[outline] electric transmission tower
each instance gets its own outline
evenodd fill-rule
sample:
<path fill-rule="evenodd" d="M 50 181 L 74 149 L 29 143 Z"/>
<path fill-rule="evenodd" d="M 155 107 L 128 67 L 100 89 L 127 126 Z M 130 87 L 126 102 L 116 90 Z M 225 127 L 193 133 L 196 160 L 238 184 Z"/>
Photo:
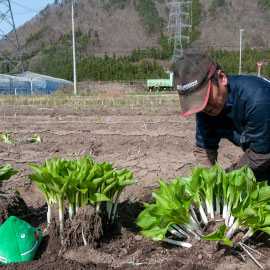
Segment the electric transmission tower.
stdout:
<path fill-rule="evenodd" d="M 183 54 L 183 48 L 182 41 L 183 39 L 188 40 L 190 40 L 188 36 L 182 34 L 183 28 L 187 28 L 191 29 L 192 25 L 192 1 L 187 1 L 185 2 L 171 2 L 168 4 L 172 7 L 171 8 L 169 16 L 169 23 L 168 27 L 170 32 L 170 36 L 169 41 L 174 40 L 174 43 L 173 60 L 175 60 L 180 56 Z"/>
<path fill-rule="evenodd" d="M 24 71 L 23 67 L 21 50 L 18 39 L 15 26 L 11 7 L 10 0 L 0 0 L 0 73 L 6 73 L 11 74 L 20 73 Z"/>

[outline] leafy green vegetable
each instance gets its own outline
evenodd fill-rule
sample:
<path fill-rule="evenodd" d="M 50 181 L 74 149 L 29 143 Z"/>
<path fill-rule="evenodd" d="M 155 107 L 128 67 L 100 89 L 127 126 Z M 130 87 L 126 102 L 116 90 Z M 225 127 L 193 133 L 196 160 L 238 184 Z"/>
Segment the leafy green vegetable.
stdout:
<path fill-rule="evenodd" d="M 39 142 L 42 142 L 42 140 L 38 134 L 36 132 L 33 137 L 29 138 L 26 138 L 26 142 L 27 141 L 32 143 L 37 141 Z"/>
<path fill-rule="evenodd" d="M 11 140 L 11 134 L 5 133 L 4 132 L 0 138 L 0 141 L 5 141 L 3 142 L 10 144 L 15 143 L 19 140 Z"/>
<path fill-rule="evenodd" d="M 216 163 L 209 171 L 201 166 L 195 169 L 191 169 L 191 176 L 174 179 L 168 184 L 159 179 L 159 189 L 153 190 L 152 196 L 156 201 L 154 205 L 145 204 L 145 208 L 138 218 L 137 225 L 143 228 L 141 234 L 156 241 L 168 241 L 167 234 L 169 233 L 181 239 L 185 238 L 194 237 L 198 239 L 202 238 L 203 226 L 207 227 L 209 218 L 214 219 L 216 214 L 223 217 L 225 224 L 221 226 L 219 230 L 202 239 L 220 240 L 231 246 L 229 240 L 232 236 L 237 228 L 242 226 L 248 227 L 248 231 L 242 240 L 244 241 L 251 236 L 257 231 L 260 230 L 270 234 L 270 187 L 266 181 L 257 183 L 254 174 L 247 165 L 237 170 L 227 173 Z M 229 229 L 226 237 L 224 234 L 227 226 Z"/>
<path fill-rule="evenodd" d="M 224 224 L 222 225 L 221 225 L 217 231 L 213 232 L 206 236 L 205 236 L 201 238 L 205 240 L 216 241 L 221 241 L 230 246 L 233 246 L 232 242 L 225 236 L 226 227 L 227 228 L 225 224 Z"/>
<path fill-rule="evenodd" d="M 62 119 L 62 115 L 60 113 L 57 117 L 56 115 L 56 120 L 57 120 L 61 121 Z"/>
<path fill-rule="evenodd" d="M 5 166 L 0 166 L 0 188 L 2 185 L 2 181 L 5 180 L 9 180 L 11 176 L 16 174 L 18 171 L 13 170 L 13 168 L 9 165 L 3 165 Z"/>
<path fill-rule="evenodd" d="M 202 232 L 200 227 L 193 215 L 192 211 L 189 212 L 193 198 L 192 196 L 188 196 L 185 192 L 185 185 L 182 183 L 183 179 L 175 180 L 170 184 L 166 184 L 162 179 L 158 180 L 160 188 L 153 191 L 152 195 L 156 202 L 155 204 L 145 204 L 145 209 L 140 214 L 137 220 L 137 224 L 144 229 L 141 232 L 143 236 L 150 238 L 155 241 L 169 241 L 166 237 L 167 231 L 181 239 L 186 238 L 193 237 L 200 239 Z M 184 246 L 177 241 L 179 245 Z"/>
<path fill-rule="evenodd" d="M 37 186 L 43 193 L 46 199 L 48 206 L 47 222 L 49 226 L 51 218 L 51 202 L 59 202 L 59 215 L 61 236 L 63 235 L 64 223 L 64 201 L 67 200 L 69 212 L 69 218 L 72 219 L 80 207 L 90 203 L 98 212 L 101 211 L 101 203 L 106 203 L 106 211 L 108 223 L 112 223 L 115 218 L 119 199 L 121 193 L 126 186 L 137 183 L 138 181 L 132 179 L 133 175 L 131 171 L 124 169 L 118 172 L 114 170 L 111 163 L 99 163 L 93 162 L 92 157 L 85 156 L 80 159 L 77 158 L 73 160 L 61 159 L 54 157 L 52 161 L 46 160 L 43 166 L 31 164 L 28 165 L 37 173 L 29 175 L 29 179 L 35 182 Z"/>

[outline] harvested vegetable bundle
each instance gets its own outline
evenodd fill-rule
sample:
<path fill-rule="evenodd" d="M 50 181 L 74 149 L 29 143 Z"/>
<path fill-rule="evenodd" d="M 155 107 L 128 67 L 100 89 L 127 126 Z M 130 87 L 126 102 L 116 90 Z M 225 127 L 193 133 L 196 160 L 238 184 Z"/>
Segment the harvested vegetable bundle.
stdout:
<path fill-rule="evenodd" d="M 200 167 L 191 170 L 192 174 L 188 177 L 175 179 L 168 184 L 159 179 L 160 188 L 153 191 L 152 195 L 156 202 L 155 204 L 145 204 L 145 208 L 138 218 L 137 224 L 144 229 L 140 232 L 145 236 L 156 241 L 164 241 L 183 246 L 190 247 L 190 243 L 185 243 L 173 240 L 167 238 L 168 233 L 176 236 L 182 240 L 191 237 L 208 240 L 220 240 L 228 244 L 230 239 L 237 228 L 244 226 L 249 228 L 247 233 L 242 240 L 244 241 L 252 235 L 256 231 L 260 230 L 270 234 L 270 186 L 265 182 L 257 183 L 253 173 L 248 166 L 244 166 L 243 168 L 227 173 L 216 163 L 210 170 Z M 207 236 L 203 236 L 202 232 L 206 229 L 209 219 L 213 219 L 218 216 L 222 215 L 225 224 L 217 231 Z M 229 232 L 225 235 L 226 228 L 230 228 Z"/>
<path fill-rule="evenodd" d="M 81 207 L 90 204 L 95 208 L 97 212 L 101 211 L 101 204 L 106 203 L 106 214 L 108 223 L 113 223 L 116 214 L 119 197 L 125 186 L 139 182 L 132 179 L 133 173 L 126 169 L 122 170 L 118 172 L 113 169 L 113 164 L 109 163 L 99 163 L 93 162 L 92 158 L 88 156 L 82 157 L 84 158 L 71 160 L 61 159 L 54 157 L 53 161 L 45 160 L 44 166 L 38 166 L 33 164 L 29 164 L 36 174 L 29 175 L 29 179 L 35 182 L 37 186 L 43 193 L 46 199 L 48 206 L 47 221 L 49 226 L 51 219 L 51 203 L 59 202 L 59 211 L 60 233 L 63 237 L 64 225 L 64 200 L 67 200 L 69 211 L 69 218 L 73 219 L 80 206 Z"/>
<path fill-rule="evenodd" d="M 197 221 L 197 217 L 191 212 L 191 204 L 193 197 L 188 197 L 185 193 L 185 186 L 180 181 L 176 180 L 169 185 L 160 179 L 158 181 L 160 186 L 160 190 L 154 190 L 152 195 L 156 200 L 156 204 L 144 204 L 145 210 L 139 215 L 137 224 L 144 229 L 141 232 L 143 236 L 153 239 L 155 241 L 163 241 L 185 247 L 191 247 L 191 244 L 180 241 L 175 241 L 166 237 L 166 233 L 169 232 L 181 239 L 193 237 L 200 239 L 202 234 L 202 229 Z"/>

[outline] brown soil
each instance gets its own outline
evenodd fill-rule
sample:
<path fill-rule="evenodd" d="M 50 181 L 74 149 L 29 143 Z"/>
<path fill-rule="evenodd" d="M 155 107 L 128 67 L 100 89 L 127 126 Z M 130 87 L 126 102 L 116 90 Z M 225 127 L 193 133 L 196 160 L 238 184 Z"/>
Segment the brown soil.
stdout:
<path fill-rule="evenodd" d="M 74 218 L 68 226 L 71 228 L 65 230 L 67 231 L 65 236 L 64 249 L 66 251 L 80 246 L 92 244 L 96 244 L 103 235 L 103 225 L 102 218 L 95 210 L 92 206 L 88 205 L 79 209 Z"/>
<path fill-rule="evenodd" d="M 0 193 L 0 226 L 8 217 L 12 216 L 16 216 L 19 218 L 26 220 L 28 219 L 28 208 L 23 199 L 13 194 L 9 193 Z"/>
<path fill-rule="evenodd" d="M 134 178 L 141 181 L 137 184 L 126 188 L 121 196 L 118 212 L 118 218 L 113 226 L 101 226 L 101 220 L 90 211 L 82 208 L 77 222 L 66 223 L 65 231 L 67 236 L 66 246 L 61 246 L 56 215 L 50 228 L 43 235 L 43 239 L 34 261 L 4 265 L 0 265 L 4 269 L 169 269 L 201 269 L 259 269 L 246 255 L 244 263 L 238 252 L 227 247 L 206 241 L 192 241 L 193 246 L 190 250 L 150 240 L 142 237 L 135 223 L 138 215 L 142 210 L 142 202 L 153 202 L 151 195 L 152 189 L 157 187 L 157 178 L 167 181 L 190 173 L 189 169 L 195 165 L 192 151 L 195 141 L 195 124 L 194 117 L 184 118 L 180 117 L 179 105 L 137 105 L 123 106 L 92 105 L 87 107 L 71 106 L 46 107 L 36 106 L 10 106 L 0 106 L 0 133 L 5 132 L 12 134 L 12 138 L 20 140 L 15 144 L 0 143 L 0 164 L 11 164 L 19 173 L 3 183 L 1 191 L 7 193 L 0 196 L 0 218 L 2 223 L 9 215 L 15 215 L 26 220 L 43 232 L 46 227 L 46 204 L 43 195 L 27 177 L 33 172 L 27 163 L 43 164 L 45 159 L 53 156 L 71 158 L 91 154 L 96 162 L 113 162 L 116 169 L 128 168 L 134 172 Z M 220 145 L 219 163 L 225 168 L 238 159 L 242 151 L 225 140 Z M 248 244 L 269 257 L 270 238 L 263 234 L 259 234 Z M 96 243 L 84 246 L 81 236 L 82 227 L 88 230 L 87 239 Z M 44 142 L 27 143 L 25 138 L 33 136 L 37 132 Z M 270 262 L 263 258 L 259 261 L 266 269 L 270 269 Z M 10 195 L 19 190 L 21 198 Z M 98 229 L 94 228 L 94 224 L 99 224 Z M 58 119 L 60 114 L 63 120 Z"/>

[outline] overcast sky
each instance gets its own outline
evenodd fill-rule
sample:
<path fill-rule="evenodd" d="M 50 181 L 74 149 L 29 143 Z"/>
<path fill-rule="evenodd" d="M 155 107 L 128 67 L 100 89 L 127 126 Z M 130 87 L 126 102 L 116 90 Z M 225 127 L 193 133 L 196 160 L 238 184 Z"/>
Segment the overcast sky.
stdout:
<path fill-rule="evenodd" d="M 48 5 L 54 3 L 54 0 L 10 0 L 11 7 L 13 14 L 15 25 L 16 29 L 17 28 L 32 18 Z"/>

